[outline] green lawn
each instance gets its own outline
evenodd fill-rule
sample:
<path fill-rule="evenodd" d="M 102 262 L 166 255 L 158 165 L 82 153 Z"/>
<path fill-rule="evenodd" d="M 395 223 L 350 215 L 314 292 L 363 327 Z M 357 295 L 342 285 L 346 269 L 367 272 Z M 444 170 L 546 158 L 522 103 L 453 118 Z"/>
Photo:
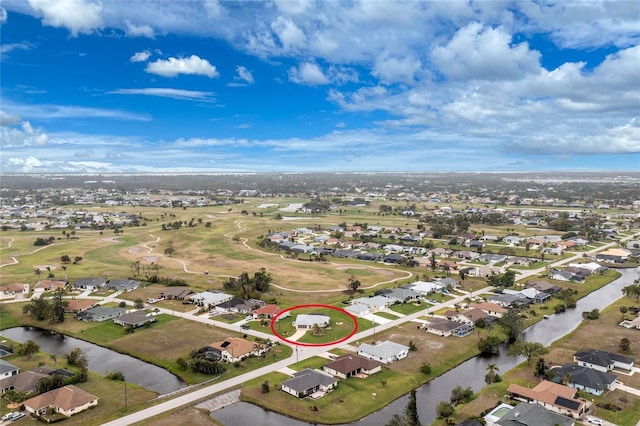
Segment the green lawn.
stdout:
<path fill-rule="evenodd" d="M 394 315 L 390 313 L 384 312 L 376 312 L 374 315 L 382 317 L 387 319 L 394 320 L 399 318 L 399 316 Z"/>
<path fill-rule="evenodd" d="M 414 303 L 397 304 L 391 305 L 390 309 L 394 311 L 405 315 L 414 313 L 425 309 L 431 306 L 423 302 L 416 302 Z"/>

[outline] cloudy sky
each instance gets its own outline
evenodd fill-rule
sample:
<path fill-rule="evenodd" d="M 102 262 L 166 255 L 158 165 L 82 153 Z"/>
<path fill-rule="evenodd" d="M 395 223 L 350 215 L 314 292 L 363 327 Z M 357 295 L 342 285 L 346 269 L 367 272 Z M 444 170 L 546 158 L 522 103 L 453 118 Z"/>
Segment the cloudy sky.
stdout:
<path fill-rule="evenodd" d="M 640 170 L 640 3 L 636 1 L 408 1 L 256 1 L 0 0 L 1 49 L 0 164 L 3 173 L 310 171 L 506 171 L 529 170 Z"/>

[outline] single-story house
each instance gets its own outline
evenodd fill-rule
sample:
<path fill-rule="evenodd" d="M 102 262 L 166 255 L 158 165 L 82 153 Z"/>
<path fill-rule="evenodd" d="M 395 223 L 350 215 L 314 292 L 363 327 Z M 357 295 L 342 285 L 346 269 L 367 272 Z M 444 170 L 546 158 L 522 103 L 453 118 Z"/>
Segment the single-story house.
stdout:
<path fill-rule="evenodd" d="M 310 329 L 317 325 L 317 326 L 322 327 L 327 327 L 330 322 L 330 317 L 326 315 L 320 314 L 299 314 L 293 322 L 293 326 L 299 329 Z"/>
<path fill-rule="evenodd" d="M 240 313 L 245 314 L 249 313 L 257 307 L 255 306 L 261 306 L 253 299 L 232 298 L 215 306 L 216 311 L 228 313 Z"/>
<path fill-rule="evenodd" d="M 509 307 L 519 305 L 529 305 L 533 302 L 523 295 L 503 294 L 490 295 L 492 296 L 487 297 L 487 301 L 491 303 L 497 304 L 503 307 Z"/>
<path fill-rule="evenodd" d="M 470 308 L 474 308 L 479 309 L 491 316 L 498 318 L 501 318 L 509 309 L 494 303 L 482 302 L 484 303 L 475 303 L 470 305 Z"/>
<path fill-rule="evenodd" d="M 30 285 L 27 283 L 12 283 L 10 284 L 0 285 L 0 299 L 23 298 L 27 297 L 29 293 Z"/>
<path fill-rule="evenodd" d="M 0 393 L 3 394 L 10 390 L 18 391 L 28 395 L 36 392 L 40 380 L 54 375 L 61 375 L 57 372 L 61 371 L 48 366 L 44 365 L 31 370 L 25 371 L 18 374 L 7 377 L 0 380 Z M 71 377 L 74 375 L 67 370 L 61 369 L 69 374 L 63 374 L 64 377 Z"/>
<path fill-rule="evenodd" d="M 232 295 L 227 294 L 220 292 L 216 292 L 206 291 L 204 292 L 191 294 L 189 297 L 189 301 L 201 307 L 208 307 L 215 306 L 233 299 Z"/>
<path fill-rule="evenodd" d="M 88 299 L 69 299 L 71 300 L 66 300 L 67 304 L 64 310 L 67 313 L 72 313 L 76 315 L 89 309 L 96 305 L 97 301 Z"/>
<path fill-rule="evenodd" d="M 391 299 L 392 302 L 399 302 L 404 303 L 417 300 L 420 294 L 414 291 L 414 290 L 402 288 L 395 288 L 393 289 L 384 289 L 376 292 L 376 294 Z"/>
<path fill-rule="evenodd" d="M 64 290 L 68 284 L 67 281 L 57 280 L 52 280 L 47 279 L 43 280 L 39 280 L 33 288 L 34 292 L 47 292 L 54 291 L 58 289 Z"/>
<path fill-rule="evenodd" d="M 98 402 L 98 397 L 83 390 L 73 385 L 68 385 L 63 387 L 47 392 L 26 400 L 23 403 L 27 412 L 40 416 L 45 415 L 50 408 L 63 415 L 68 417 L 81 412 L 89 408 L 97 406 Z"/>
<path fill-rule="evenodd" d="M 258 356 L 264 353 L 268 350 L 268 346 L 252 342 L 242 338 L 230 337 L 229 338 L 219 341 L 214 342 L 208 345 L 207 349 L 211 349 L 214 354 L 214 358 L 231 363 L 238 362 L 250 356 Z"/>
<path fill-rule="evenodd" d="M 385 263 L 398 264 L 402 262 L 405 258 L 403 255 L 396 253 L 389 253 L 382 258 L 382 261 Z"/>
<path fill-rule="evenodd" d="M 581 366 L 576 364 L 568 363 L 560 367 L 552 369 L 552 373 L 555 375 L 556 379 L 564 381 L 565 377 L 571 377 L 567 385 L 578 390 L 582 390 L 592 394 L 600 396 L 606 390 L 611 390 L 617 378 L 615 375 L 605 372 Z"/>
<path fill-rule="evenodd" d="M 75 280 L 74 285 L 73 283 L 73 288 L 83 290 L 96 291 L 103 288 L 107 285 L 107 279 L 103 277 L 97 277 L 99 278 L 92 277 L 94 278 L 82 278 Z"/>
<path fill-rule="evenodd" d="M 176 286 L 174 287 L 166 287 L 159 295 L 158 299 L 164 299 L 187 300 L 194 292 L 187 287 L 182 286 Z"/>
<path fill-rule="evenodd" d="M 630 329 L 631 328 L 640 329 L 640 317 L 637 317 L 632 320 L 624 320 L 617 325 Z"/>
<path fill-rule="evenodd" d="M 526 288 L 535 288 L 536 290 L 550 294 L 554 294 L 560 291 L 562 287 L 552 284 L 545 280 L 536 280 L 534 281 L 528 281 L 525 285 Z"/>
<path fill-rule="evenodd" d="M 380 261 L 383 257 L 383 255 L 379 253 L 367 252 L 361 252 L 355 257 L 359 260 L 370 261 Z"/>
<path fill-rule="evenodd" d="M 139 310 L 130 313 L 124 314 L 114 319 L 114 323 L 118 324 L 124 327 L 129 327 L 136 328 L 156 321 L 156 317 L 154 313 L 149 313 L 143 310 Z"/>
<path fill-rule="evenodd" d="M 616 368 L 628 371 L 632 371 L 634 363 L 632 358 L 617 354 L 593 349 L 589 349 L 587 350 L 574 353 L 573 359 L 578 365 L 605 372 L 609 371 Z"/>
<path fill-rule="evenodd" d="M 595 259 L 597 261 L 609 262 L 618 263 L 622 263 L 626 261 L 629 257 L 631 255 L 631 251 L 625 249 L 619 248 L 611 248 L 596 254 Z"/>
<path fill-rule="evenodd" d="M 354 305 L 350 305 L 344 308 L 344 310 L 353 315 L 359 317 L 361 317 L 372 313 L 372 311 L 367 307 L 363 305 L 355 304 Z"/>
<path fill-rule="evenodd" d="M 490 315 L 485 312 L 479 309 L 475 308 L 471 308 L 464 311 L 458 311 L 450 310 L 445 312 L 444 317 L 449 320 L 455 321 L 461 323 L 471 324 L 475 324 L 479 321 L 485 319 Z"/>
<path fill-rule="evenodd" d="M 356 304 L 365 306 L 372 312 L 382 310 L 388 308 L 395 301 L 385 296 L 374 296 L 372 297 L 362 297 L 351 300 L 351 304 L 356 305 Z"/>
<path fill-rule="evenodd" d="M 356 355 L 343 355 L 328 363 L 322 367 L 324 371 L 334 376 L 345 379 L 356 376 L 361 377 L 366 377 L 381 370 L 383 363 Z"/>
<path fill-rule="evenodd" d="M 505 412 L 503 416 L 496 421 L 493 425 L 502 426 L 574 426 L 576 422 L 572 418 L 553 412 L 538 404 L 533 404 L 522 402 L 516 406 Z"/>
<path fill-rule="evenodd" d="M 459 337 L 463 337 L 472 333 L 475 328 L 473 323 L 461 322 L 454 321 L 444 318 L 432 317 L 427 320 L 425 324 L 426 331 L 433 334 L 444 337 L 448 337 L 453 335 Z"/>
<path fill-rule="evenodd" d="M 293 374 L 293 377 L 281 383 L 281 390 L 298 398 L 303 398 L 307 396 L 314 398 L 322 396 L 337 386 L 338 380 L 326 373 L 320 371 L 307 368 Z"/>
<path fill-rule="evenodd" d="M 366 358 L 378 361 L 387 364 L 407 357 L 410 347 L 389 341 L 382 341 L 373 345 L 365 343 L 361 344 L 358 350 L 357 354 Z"/>
<path fill-rule="evenodd" d="M 10 376 L 17 375 L 19 372 L 19 367 L 16 366 L 5 361 L 1 359 L 0 360 L 0 379 L 3 379 Z"/>
<path fill-rule="evenodd" d="M 610 268 L 599 264 L 595 262 L 581 263 L 572 262 L 567 265 L 569 267 L 577 268 L 584 271 L 584 275 L 587 275 L 597 273 L 604 272 Z"/>
<path fill-rule="evenodd" d="M 269 304 L 256 309 L 254 309 L 251 313 L 254 319 L 265 318 L 270 319 L 276 316 L 281 310 L 276 304 Z M 278 316 L 278 320 L 290 316 L 290 311 L 288 311 Z"/>
<path fill-rule="evenodd" d="M 108 284 L 107 283 L 107 288 L 112 290 L 119 291 L 124 291 L 128 292 L 137 289 L 140 285 L 139 281 L 123 278 L 125 279 L 120 279 L 110 280 Z"/>
<path fill-rule="evenodd" d="M 432 293 L 442 292 L 444 286 L 438 283 L 434 282 L 417 281 L 406 286 L 406 287 L 422 295 L 428 295 Z"/>
<path fill-rule="evenodd" d="M 77 315 L 77 318 L 84 321 L 90 321 L 101 322 L 110 319 L 117 318 L 126 313 L 126 309 L 119 307 L 111 307 L 95 306 Z"/>
<path fill-rule="evenodd" d="M 446 288 L 450 288 L 454 289 L 458 287 L 459 283 L 456 279 L 449 277 L 445 277 L 447 278 L 436 279 L 436 282 Z"/>
<path fill-rule="evenodd" d="M 577 390 L 570 387 L 544 380 L 531 389 L 517 384 L 510 384 L 507 390 L 510 397 L 516 400 L 526 402 L 534 402 L 541 405 L 545 408 L 560 414 L 578 418 L 586 412 L 587 406 L 585 401 L 576 398 Z"/>

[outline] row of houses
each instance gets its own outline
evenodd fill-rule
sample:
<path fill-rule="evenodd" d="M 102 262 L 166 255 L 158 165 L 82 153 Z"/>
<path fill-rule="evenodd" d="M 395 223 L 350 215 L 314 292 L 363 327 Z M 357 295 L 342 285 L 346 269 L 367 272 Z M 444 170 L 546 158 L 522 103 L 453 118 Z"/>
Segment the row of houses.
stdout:
<path fill-rule="evenodd" d="M 109 280 L 105 278 L 81 278 L 72 283 L 71 288 L 75 290 L 87 291 L 109 290 L 122 292 L 135 290 L 140 286 L 140 282 L 126 278 Z M 11 283 L 9 284 L 0 285 L 0 300 L 5 299 L 18 299 L 29 298 L 31 287 L 29 283 Z M 64 290 L 71 284 L 65 280 L 58 280 L 44 279 L 38 281 L 33 287 L 34 294 L 41 294 L 45 292 L 50 292 L 58 290 Z"/>

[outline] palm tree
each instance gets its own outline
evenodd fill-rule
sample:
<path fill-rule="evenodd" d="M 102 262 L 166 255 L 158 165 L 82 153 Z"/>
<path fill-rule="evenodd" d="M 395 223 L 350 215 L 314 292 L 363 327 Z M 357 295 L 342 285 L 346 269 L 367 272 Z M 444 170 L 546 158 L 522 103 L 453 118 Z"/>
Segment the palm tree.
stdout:
<path fill-rule="evenodd" d="M 498 373 L 499 369 L 495 363 L 490 363 L 486 368 L 487 373 L 485 376 L 485 381 L 488 385 L 495 382 L 497 377 L 498 377 Z"/>

